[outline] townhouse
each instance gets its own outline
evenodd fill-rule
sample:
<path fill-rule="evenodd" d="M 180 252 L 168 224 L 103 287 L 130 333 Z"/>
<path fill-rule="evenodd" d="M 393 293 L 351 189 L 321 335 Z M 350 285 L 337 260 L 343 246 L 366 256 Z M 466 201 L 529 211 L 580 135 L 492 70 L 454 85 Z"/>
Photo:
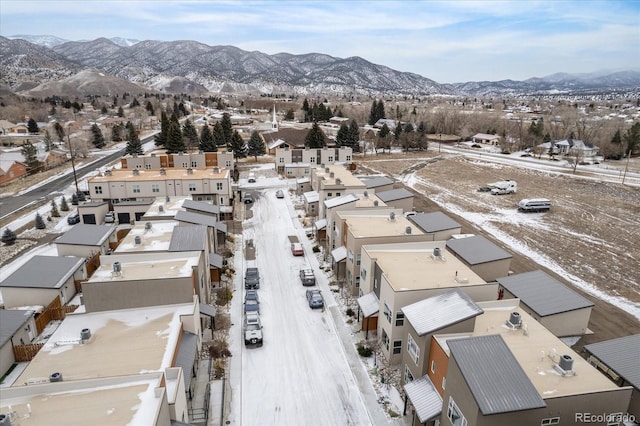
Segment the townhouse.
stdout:
<path fill-rule="evenodd" d="M 288 178 L 297 178 L 309 176 L 311 169 L 321 164 L 332 165 L 336 163 L 351 163 L 353 158 L 353 153 L 352 148 L 348 147 L 330 148 L 327 147 L 318 149 L 304 148 L 279 147 L 275 149 L 275 166 L 278 173 Z"/>
<path fill-rule="evenodd" d="M 319 211 L 317 216 L 321 219 L 325 217 L 324 206 L 324 202 L 329 199 L 336 198 L 349 193 L 363 194 L 367 186 L 342 165 L 329 165 L 325 167 L 315 167 L 311 169 L 311 174 L 310 178 L 311 184 L 311 190 L 318 193 L 318 199 Z"/>

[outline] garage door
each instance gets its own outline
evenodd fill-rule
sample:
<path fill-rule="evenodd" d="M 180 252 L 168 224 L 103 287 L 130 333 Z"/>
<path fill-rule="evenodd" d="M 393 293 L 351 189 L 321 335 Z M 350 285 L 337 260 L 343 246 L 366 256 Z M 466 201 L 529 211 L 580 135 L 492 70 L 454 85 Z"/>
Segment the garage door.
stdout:
<path fill-rule="evenodd" d="M 82 222 L 85 224 L 96 224 L 96 216 L 92 214 L 83 214 L 82 217 Z"/>

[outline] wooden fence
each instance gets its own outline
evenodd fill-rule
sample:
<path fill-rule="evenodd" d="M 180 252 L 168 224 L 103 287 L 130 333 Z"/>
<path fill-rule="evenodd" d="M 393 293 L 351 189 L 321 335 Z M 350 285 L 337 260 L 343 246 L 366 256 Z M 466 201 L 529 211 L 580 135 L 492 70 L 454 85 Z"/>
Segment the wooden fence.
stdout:
<path fill-rule="evenodd" d="M 44 345 L 44 343 L 39 343 L 35 344 L 19 345 L 13 347 L 14 355 L 16 362 L 27 362 L 32 360 L 39 351 Z"/>

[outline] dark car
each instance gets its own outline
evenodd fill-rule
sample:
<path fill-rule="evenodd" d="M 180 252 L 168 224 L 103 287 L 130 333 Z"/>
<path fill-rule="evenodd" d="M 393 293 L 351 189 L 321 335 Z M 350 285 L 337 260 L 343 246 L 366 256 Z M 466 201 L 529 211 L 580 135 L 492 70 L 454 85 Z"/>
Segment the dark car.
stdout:
<path fill-rule="evenodd" d="M 69 225 L 73 225 L 79 223 L 80 223 L 80 217 L 78 213 L 76 213 L 67 217 L 67 222 Z"/>
<path fill-rule="evenodd" d="M 259 302 L 259 299 L 257 290 L 247 290 L 245 294 L 245 302 L 249 300 L 254 300 L 258 302 Z"/>
<path fill-rule="evenodd" d="M 256 300 L 246 300 L 244 304 L 244 312 L 246 313 L 253 312 L 260 313 L 260 305 L 258 301 Z"/>
<path fill-rule="evenodd" d="M 480 192 L 491 192 L 492 188 L 493 187 L 487 186 L 480 186 L 477 191 Z"/>
<path fill-rule="evenodd" d="M 246 269 L 245 276 L 245 289 L 260 289 L 260 279 L 259 272 L 258 268 L 254 267 L 250 267 Z"/>
<path fill-rule="evenodd" d="M 310 289 L 306 291 L 306 295 L 308 302 L 310 308 L 314 309 L 318 308 L 322 308 L 324 307 L 324 303 L 322 295 L 320 290 L 312 289 Z"/>
<path fill-rule="evenodd" d="M 275 194 L 276 198 L 280 199 L 284 198 L 284 192 L 281 190 L 277 190 Z"/>
<path fill-rule="evenodd" d="M 252 204 L 253 202 L 253 198 L 251 194 L 250 193 L 246 193 L 243 198 L 243 202 L 246 204 Z"/>

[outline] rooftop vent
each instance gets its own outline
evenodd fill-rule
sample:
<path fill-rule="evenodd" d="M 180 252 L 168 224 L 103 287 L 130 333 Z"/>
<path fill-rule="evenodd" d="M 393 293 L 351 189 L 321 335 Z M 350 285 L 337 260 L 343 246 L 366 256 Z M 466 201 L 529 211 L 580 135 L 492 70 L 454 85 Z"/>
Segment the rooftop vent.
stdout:
<path fill-rule="evenodd" d="M 159 173 L 160 171 L 160 175 L 166 175 L 166 169 L 164 168 L 160 168 Z"/>
<path fill-rule="evenodd" d="M 390 212 L 389 216 L 389 220 L 391 221 L 395 221 L 395 212 Z"/>
<path fill-rule="evenodd" d="M 187 168 L 187 174 L 193 174 L 193 169 L 191 168 Z"/>
<path fill-rule="evenodd" d="M 573 368 L 573 360 L 571 356 L 565 354 L 560 356 L 558 364 L 554 366 L 555 370 L 563 376 L 571 376 L 575 375 L 575 373 L 572 368 Z"/>
<path fill-rule="evenodd" d="M 167 201 L 165 202 L 169 202 L 170 201 L 170 197 L 168 195 L 165 200 Z"/>
<path fill-rule="evenodd" d="M 106 176 L 112 176 L 112 172 L 109 168 L 108 170 L 104 170 L 106 171 L 104 172 Z"/>
<path fill-rule="evenodd" d="M 520 313 L 513 311 L 515 312 L 511 312 L 509 319 L 506 324 L 509 328 L 519 328 L 522 326 L 522 322 Z"/>
<path fill-rule="evenodd" d="M 405 229 L 405 233 L 408 235 L 411 234 L 412 230 L 413 229 L 409 226 L 408 225 Z"/>
<path fill-rule="evenodd" d="M 213 173 L 217 174 L 220 173 L 220 168 L 218 167 L 214 167 L 213 169 Z"/>
<path fill-rule="evenodd" d="M 156 157 L 156 153 L 151 153 L 150 156 L 152 157 Z"/>
<path fill-rule="evenodd" d="M 335 181 L 336 184 L 339 185 L 343 182 L 341 180 L 340 178 L 336 178 Z"/>
<path fill-rule="evenodd" d="M 142 241 L 141 242 L 141 237 L 139 235 L 134 237 L 134 241 L 135 245 L 140 245 Z"/>
<path fill-rule="evenodd" d="M 10 415 L 8 414 L 1 413 L 0 416 L 0 426 L 11 426 L 11 424 Z"/>
<path fill-rule="evenodd" d="M 367 198 L 368 198 L 368 191 L 364 191 L 364 197 Z"/>
<path fill-rule="evenodd" d="M 133 175 L 137 175 L 136 176 L 140 174 L 139 170 L 137 169 L 135 169 L 132 171 Z"/>
<path fill-rule="evenodd" d="M 330 178 L 334 178 L 335 174 L 334 172 L 330 172 L 329 176 Z M 328 168 L 327 169 L 328 171 Z"/>
<path fill-rule="evenodd" d="M 113 263 L 113 272 L 118 273 L 120 273 L 122 269 L 121 267 L 121 263 L 118 261 L 117 261 Z"/>
<path fill-rule="evenodd" d="M 164 208 L 163 205 L 159 205 L 158 207 L 158 211 L 160 212 L 164 212 Z"/>
<path fill-rule="evenodd" d="M 378 200 L 374 200 L 373 204 L 375 208 L 376 207 L 377 207 L 379 203 L 378 204 Z"/>
<path fill-rule="evenodd" d="M 152 223 L 150 222 L 146 222 L 145 225 L 145 230 L 150 230 L 152 227 Z M 161 205 L 160 207 L 162 207 Z"/>
<path fill-rule="evenodd" d="M 433 256 L 434 258 L 438 258 L 441 257 L 441 249 L 439 247 L 435 247 L 433 251 Z"/>
<path fill-rule="evenodd" d="M 87 340 L 91 338 L 91 332 L 89 328 L 85 328 L 81 330 L 80 337 L 82 341 Z"/>
<path fill-rule="evenodd" d="M 63 379 L 62 374 L 58 372 L 53 372 L 49 377 L 49 381 L 52 382 L 61 382 Z"/>

